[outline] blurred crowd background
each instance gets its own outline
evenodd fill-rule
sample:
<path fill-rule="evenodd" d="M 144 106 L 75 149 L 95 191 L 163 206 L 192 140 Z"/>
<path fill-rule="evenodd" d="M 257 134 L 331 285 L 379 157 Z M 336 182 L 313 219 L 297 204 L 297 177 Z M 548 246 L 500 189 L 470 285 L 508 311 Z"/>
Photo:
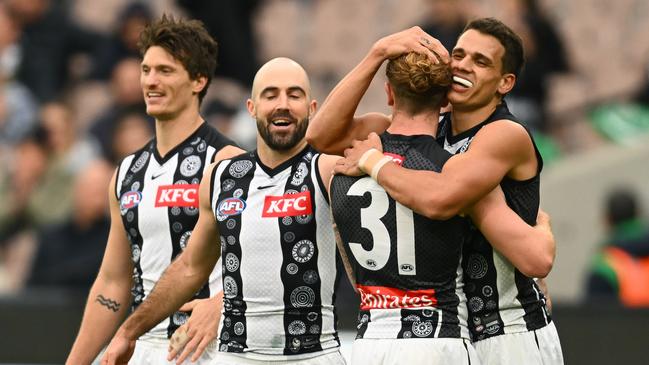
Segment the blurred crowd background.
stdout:
<path fill-rule="evenodd" d="M 528 63 L 513 92 L 506 99 L 513 110 L 533 131 L 546 163 L 542 181 L 541 206 L 552 215 L 559 253 L 548 283 L 555 304 L 578 307 L 609 304 L 628 307 L 649 306 L 649 186 L 649 40 L 649 1 L 643 0 L 243 0 L 206 1 L 188 0 L 0 0 L 0 297 L 10 301 L 36 288 L 48 288 L 60 293 L 63 287 L 84 296 L 92 283 L 103 255 L 108 229 L 106 186 L 117 161 L 152 138 L 154 123 L 146 114 L 139 82 L 138 34 L 147 22 L 165 12 L 202 20 L 219 44 L 218 73 L 201 108 L 205 119 L 245 148 L 254 148 L 256 128 L 244 108 L 256 67 L 273 57 L 288 56 L 300 62 L 310 74 L 315 98 L 321 102 L 340 79 L 360 61 L 374 41 L 387 34 L 418 24 L 451 50 L 467 19 L 494 15 L 513 28 L 523 38 Z M 380 77 L 372 84 L 358 112 L 388 111 Z"/>

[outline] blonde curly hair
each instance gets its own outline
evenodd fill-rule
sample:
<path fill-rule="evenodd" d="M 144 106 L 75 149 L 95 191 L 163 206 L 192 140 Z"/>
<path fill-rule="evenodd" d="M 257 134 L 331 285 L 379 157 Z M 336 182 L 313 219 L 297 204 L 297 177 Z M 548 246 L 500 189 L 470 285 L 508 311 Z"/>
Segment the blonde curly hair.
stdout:
<path fill-rule="evenodd" d="M 396 100 L 400 106 L 413 115 L 426 110 L 439 108 L 452 82 L 452 73 L 449 65 L 441 62 L 436 64 L 427 56 L 419 53 L 411 52 L 400 56 L 389 61 L 386 70 L 386 76 L 394 91 Z"/>

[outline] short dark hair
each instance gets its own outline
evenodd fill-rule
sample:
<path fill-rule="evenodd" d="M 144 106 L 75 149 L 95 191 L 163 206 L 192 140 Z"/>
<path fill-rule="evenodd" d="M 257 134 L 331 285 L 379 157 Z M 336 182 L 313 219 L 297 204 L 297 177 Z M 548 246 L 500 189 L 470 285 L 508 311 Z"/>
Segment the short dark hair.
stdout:
<path fill-rule="evenodd" d="M 201 102 L 207 91 L 216 68 L 218 47 L 216 42 L 209 34 L 200 20 L 176 20 L 172 15 L 163 15 L 162 18 L 149 25 L 142 31 L 138 45 L 142 57 L 151 46 L 159 46 L 168 52 L 185 67 L 191 79 L 195 80 L 201 77 L 207 77 L 207 84 L 199 93 L 199 103 Z"/>
<path fill-rule="evenodd" d="M 634 192 L 627 188 L 617 188 L 609 193 L 606 198 L 606 213 L 609 223 L 614 226 L 627 221 L 637 218 L 639 214 L 637 203 L 637 198 Z"/>
<path fill-rule="evenodd" d="M 504 73 L 513 73 L 517 78 L 524 67 L 525 59 L 522 40 L 512 29 L 500 21 L 494 18 L 481 18 L 469 22 L 464 29 L 463 33 L 471 29 L 473 29 L 483 34 L 493 36 L 503 45 L 505 52 L 502 58 L 503 70 Z"/>

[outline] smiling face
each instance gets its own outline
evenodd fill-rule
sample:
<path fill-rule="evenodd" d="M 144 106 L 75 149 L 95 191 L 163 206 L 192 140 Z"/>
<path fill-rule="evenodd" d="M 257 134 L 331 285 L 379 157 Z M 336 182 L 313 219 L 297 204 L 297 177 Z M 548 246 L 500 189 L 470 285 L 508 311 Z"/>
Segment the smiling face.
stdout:
<path fill-rule="evenodd" d="M 474 29 L 469 29 L 461 35 L 451 55 L 451 65 L 454 81 L 447 97 L 455 110 L 479 108 L 494 102 L 499 102 L 503 95 L 510 91 L 514 85 L 515 77 L 513 73 L 503 73 L 503 65 L 502 61 L 505 49 L 501 43 L 495 37 L 481 33 Z"/>
<path fill-rule="evenodd" d="M 256 121 L 259 134 L 264 142 L 273 150 L 286 151 L 291 149 L 303 141 L 310 116 L 315 112 L 316 101 L 310 99 L 310 85 L 306 73 L 299 64 L 289 59 L 282 58 L 269 61 L 258 72 L 253 83 L 252 98 L 248 100 L 247 106 L 251 115 Z"/>
<path fill-rule="evenodd" d="M 174 120 L 186 110 L 193 107 L 197 109 L 199 104 L 198 94 L 206 85 L 207 79 L 199 76 L 197 80 L 192 80 L 184 66 L 162 47 L 152 46 L 145 52 L 141 66 L 140 81 L 147 109 L 147 113 L 159 121 Z"/>

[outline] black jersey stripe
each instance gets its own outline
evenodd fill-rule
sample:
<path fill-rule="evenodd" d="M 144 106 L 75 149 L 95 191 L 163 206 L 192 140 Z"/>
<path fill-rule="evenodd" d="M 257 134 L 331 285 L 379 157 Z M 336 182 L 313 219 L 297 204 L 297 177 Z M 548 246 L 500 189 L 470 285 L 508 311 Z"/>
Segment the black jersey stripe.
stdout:
<path fill-rule="evenodd" d="M 122 212 L 122 220 L 131 248 L 132 258 L 134 266 L 133 281 L 133 285 L 131 291 L 133 299 L 132 306 L 133 311 L 141 304 L 144 299 L 145 294 L 141 277 L 143 272 L 140 261 L 143 244 L 143 239 L 139 230 L 139 205 Z M 121 188 L 118 195 L 118 201 L 126 193 L 131 191 L 140 193 L 144 190 L 145 181 L 144 177 L 151 159 L 152 144 L 150 144 L 136 153 L 128 167 L 121 184 Z"/>
<path fill-rule="evenodd" d="M 177 158 L 173 176 L 173 186 L 189 185 L 198 186 L 207 162 L 207 147 L 204 133 L 206 125 L 202 125 L 192 136 L 175 148 Z M 185 207 L 176 206 L 167 208 L 168 227 L 172 245 L 172 250 L 170 262 L 182 253 L 191 235 L 198 218 L 199 210 L 198 206 L 191 206 Z M 177 311 L 169 317 L 169 324 L 167 328 L 167 333 L 169 337 L 183 324 L 191 312 L 183 312 Z M 204 299 L 210 297 L 209 283 L 205 283 L 192 299 Z M 168 154 L 165 157 L 167 164 L 173 155 Z M 200 144 L 205 144 L 205 148 L 198 148 Z M 198 188 L 195 193 L 198 194 Z"/>
<path fill-rule="evenodd" d="M 320 338 L 322 327 L 322 318 L 321 281 L 317 264 L 319 253 L 315 224 L 308 224 L 314 220 L 314 212 L 318 210 L 314 183 L 310 177 L 317 173 L 317 166 L 313 172 L 311 163 L 312 155 L 302 155 L 301 161 L 292 165 L 290 177 L 286 181 L 284 189 L 286 194 L 309 192 L 313 211 L 308 215 L 277 218 L 280 230 L 281 244 L 292 249 L 282 249 L 283 257 L 281 276 L 284 289 L 284 305 L 286 309 L 284 316 L 285 343 L 284 354 L 307 353 L 321 351 Z M 293 237 L 300 239 L 286 240 Z"/>
<path fill-rule="evenodd" d="M 247 305 L 243 296 L 244 285 L 241 273 L 241 267 L 246 258 L 242 255 L 242 251 L 240 239 L 241 235 L 242 218 L 241 214 L 226 216 L 223 220 L 218 219 L 220 238 L 223 253 L 227 252 L 227 256 L 222 258 L 224 304 L 223 319 L 219 339 L 221 351 L 234 352 L 243 352 L 247 345 L 248 326 L 246 316 Z M 214 209 L 218 211 L 219 202 L 229 198 L 237 198 L 247 201 L 251 181 L 256 169 L 256 164 L 252 163 L 252 153 L 246 153 L 228 161 L 219 178 L 215 176 L 212 182 L 214 190 L 218 195 Z M 240 169 L 236 165 L 245 161 L 251 164 L 244 176 L 239 175 Z M 230 262 L 236 260 L 237 265 L 230 265 Z"/>

